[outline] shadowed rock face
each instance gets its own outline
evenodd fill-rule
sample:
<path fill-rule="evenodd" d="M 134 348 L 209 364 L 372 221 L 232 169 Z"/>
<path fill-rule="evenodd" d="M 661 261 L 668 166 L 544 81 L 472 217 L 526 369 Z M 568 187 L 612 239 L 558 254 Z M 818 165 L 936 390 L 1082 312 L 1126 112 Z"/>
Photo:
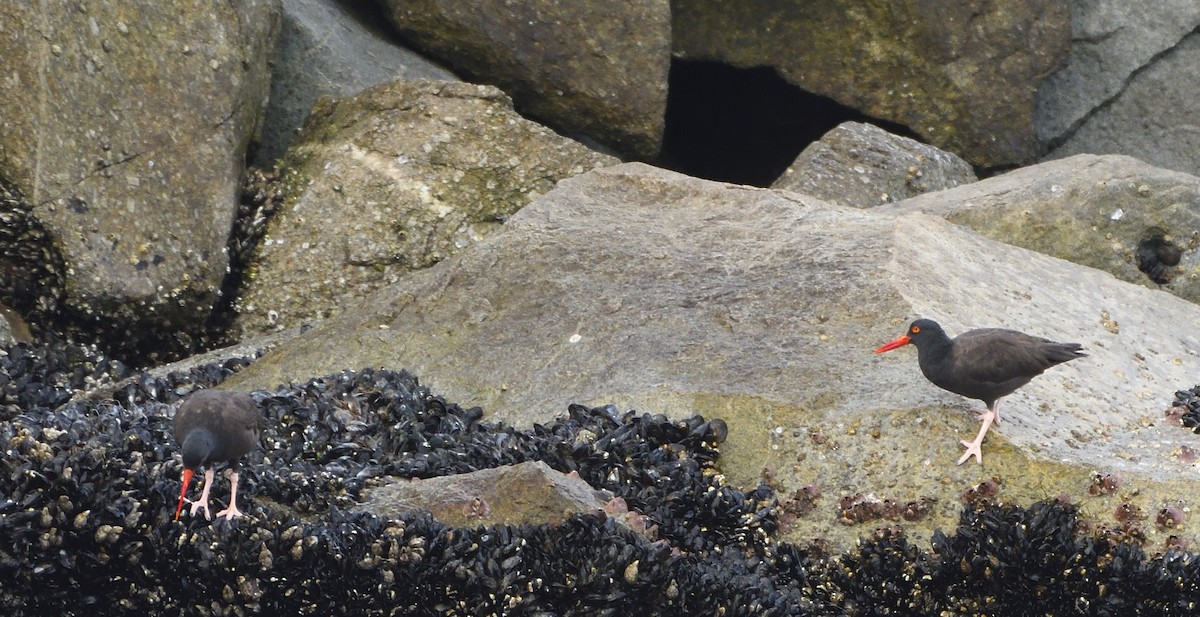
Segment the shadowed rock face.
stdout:
<path fill-rule="evenodd" d="M 674 54 L 687 59 L 720 61 L 742 67 L 771 66 L 793 84 L 878 118 L 906 125 L 928 143 L 955 153 L 977 165 L 996 166 L 1031 160 L 1041 152 L 1032 120 L 1036 84 L 1064 63 L 1069 46 L 1070 16 L 1063 3 L 1041 0 L 1023 0 L 1002 5 L 976 1 L 948 4 L 917 1 L 779 2 L 772 0 L 712 3 L 683 0 L 672 3 Z"/>
<path fill-rule="evenodd" d="M 257 0 L 229 5 L 146 5 L 131 13 L 124 5 L 103 4 L 83 11 L 72 5 L 23 3 L 9 7 L 0 18 L 0 53 L 14 84 L 0 101 L 0 175 L 13 183 L 27 199 L 30 214 L 45 231 L 36 250 L 61 256 L 62 310 L 118 348 L 154 347 L 175 332 L 186 340 L 212 309 L 228 262 L 224 251 L 235 212 L 244 152 L 260 116 L 269 81 L 267 63 L 277 27 L 278 1 Z"/>
<path fill-rule="evenodd" d="M 583 134 L 624 154 L 641 158 L 655 157 L 661 147 L 671 49 L 671 11 L 668 0 L 641 0 L 623 3 L 618 11 L 609 5 L 536 0 L 518 3 L 495 0 L 469 4 L 442 0 L 401 0 L 387 2 L 389 17 L 408 42 L 470 79 L 499 86 L 512 97 L 521 111 L 567 134 Z"/>
<path fill-rule="evenodd" d="M 416 79 L 459 81 L 453 74 L 410 50 L 397 45 L 393 34 L 366 3 L 344 3 L 337 0 L 290 0 L 283 2 L 281 28 L 272 75 L 270 100 L 265 115 L 256 163 L 264 166 L 283 156 L 319 96 L 347 96 L 386 81 Z"/>
<path fill-rule="evenodd" d="M 1200 5 L 1190 0 L 1165 0 L 1148 4 L 1106 0 L 1071 4 L 1071 45 L 1066 65 L 1047 78 L 1036 91 L 1035 121 L 1039 139 L 1054 148 L 1049 159 L 1082 153 L 1128 155 L 1158 166 L 1194 174 L 1200 172 L 1196 132 L 1188 128 L 1194 123 L 1200 52 L 1200 36 L 1194 32 L 1200 22 Z"/>
<path fill-rule="evenodd" d="M 1110 82 L 1110 76 L 1100 77 L 1093 66 L 1086 77 L 1096 77 L 1109 86 L 1118 85 L 1120 89 L 1094 108 L 1058 140 L 1051 143 L 1055 148 L 1046 158 L 1057 158 L 1081 153 L 1129 155 L 1157 166 L 1193 174 L 1200 174 L 1200 135 L 1193 127 L 1196 100 L 1200 92 L 1200 35 L 1193 30 L 1200 22 L 1198 13 L 1188 35 L 1117 82 Z M 1073 107 L 1081 101 L 1068 98 L 1073 94 L 1067 83 L 1061 83 L 1059 101 Z"/>

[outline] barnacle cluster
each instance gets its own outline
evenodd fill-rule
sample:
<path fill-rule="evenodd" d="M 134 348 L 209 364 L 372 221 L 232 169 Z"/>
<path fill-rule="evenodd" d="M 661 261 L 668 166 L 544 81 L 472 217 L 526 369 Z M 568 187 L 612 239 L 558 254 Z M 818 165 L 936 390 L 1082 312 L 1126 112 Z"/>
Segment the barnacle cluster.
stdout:
<path fill-rule="evenodd" d="M 1148 557 L 1135 542 L 1081 532 L 1072 505 L 1048 500 L 1025 508 L 982 501 L 967 505 L 956 531 L 936 535 L 929 551 L 916 546 L 896 526 L 866 531 L 856 550 L 841 555 L 776 540 L 783 503 L 767 485 L 746 491 L 727 485 L 717 468 L 719 449 L 729 429 L 719 420 L 618 412 L 615 408 L 571 406 L 555 421 L 523 430 L 484 421 L 482 410 L 448 403 L 401 370 L 348 371 L 252 394 L 266 418 L 261 447 L 244 460 L 240 501 L 246 516 L 232 523 L 187 517 L 172 521 L 181 465 L 171 435 L 172 404 L 196 388 L 214 386 L 250 360 L 231 360 L 161 377 L 138 373 L 102 401 L 77 397 L 79 391 L 129 375 L 129 369 L 67 345 L 11 348 L 0 362 L 0 615 L 288 614 L 307 615 L 546 615 L 1071 614 L 1188 615 L 1200 611 L 1200 558 L 1180 550 Z M 423 512 L 386 517 L 358 505 L 364 491 L 382 476 L 434 477 L 536 460 L 614 493 L 611 511 L 571 516 L 559 524 L 449 528 Z M 635 511 L 655 533 L 642 534 L 615 519 Z M 229 498 L 227 484 L 218 482 L 212 496 L 218 503 Z M 808 506 L 835 507 L 819 500 L 815 487 Z M 898 504 L 884 518 L 908 518 Z M 845 505 L 861 511 L 869 499 Z"/>
<path fill-rule="evenodd" d="M 915 521 L 926 517 L 933 501 L 924 497 L 902 502 L 892 498 L 879 498 L 871 493 L 856 493 L 858 494 L 844 496 L 838 500 L 839 522 L 846 525 L 860 524 L 881 519 Z"/>
<path fill-rule="evenodd" d="M 1093 475 L 1092 482 L 1088 489 L 1089 494 L 1093 496 L 1109 495 L 1114 493 L 1124 484 L 1124 480 L 1119 474 L 1101 473 L 1098 472 Z"/>

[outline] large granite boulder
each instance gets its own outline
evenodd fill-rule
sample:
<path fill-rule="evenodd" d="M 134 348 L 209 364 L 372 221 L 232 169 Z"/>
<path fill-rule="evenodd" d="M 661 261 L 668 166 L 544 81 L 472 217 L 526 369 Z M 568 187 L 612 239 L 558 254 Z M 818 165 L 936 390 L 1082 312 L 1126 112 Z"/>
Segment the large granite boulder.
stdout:
<path fill-rule="evenodd" d="M 806 148 L 771 187 L 804 193 L 835 204 L 866 208 L 899 201 L 918 195 L 974 182 L 977 178 L 969 163 L 956 155 L 902 136 L 895 135 L 873 125 L 846 121 Z"/>
<path fill-rule="evenodd" d="M 859 494 L 932 505 L 912 530 L 919 536 L 955 524 L 961 492 L 983 479 L 1002 477 L 1004 497 L 1021 503 L 1059 494 L 1085 495 L 1096 471 L 1118 471 L 1140 488 L 1135 500 L 1148 512 L 1190 484 L 1181 478 L 1188 465 L 1173 456 L 1195 436 L 1160 421 L 1174 391 L 1195 381 L 1196 335 L 1178 325 L 1200 319 L 1200 307 L 1164 293 L 1119 281 L 1107 273 L 999 243 L 925 213 L 894 216 L 831 205 L 799 194 L 707 182 L 638 164 L 626 164 L 570 178 L 513 216 L 504 229 L 432 268 L 417 272 L 270 352 L 227 382 L 230 388 L 268 387 L 349 366 L 407 367 L 444 395 L 521 426 L 544 423 L 571 403 L 609 403 L 650 411 L 724 418 L 730 426 L 721 465 L 733 483 L 753 487 L 765 469 L 784 492 L 815 484 L 830 499 Z M 974 435 L 978 426 L 964 399 L 933 387 L 917 370 L 915 354 L 874 355 L 873 347 L 894 337 L 916 316 L 933 317 L 953 334 L 975 326 L 1005 326 L 1084 345 L 1090 357 L 1055 368 L 1007 399 L 1003 423 L 984 441 L 984 465 L 955 466 L 960 440 Z M 795 525 L 792 537 L 828 537 L 835 543 L 852 542 L 860 530 L 845 526 L 835 508 L 822 507 Z M 1114 505 L 1098 499 L 1084 510 L 1106 516 Z"/>
<path fill-rule="evenodd" d="M 1167 291 L 1193 302 L 1200 302 L 1200 257 L 1196 249 L 1200 241 L 1200 177 L 1150 166 L 1131 157 L 1080 155 L 1029 167 L 936 194 L 923 195 L 880 209 L 885 212 L 924 212 L 936 214 L 992 238 L 1105 271 L 1125 281 Z"/>
<path fill-rule="evenodd" d="M 1138 69 L 1121 83 L 1121 90 L 1098 104 L 1067 133 L 1053 143 L 1058 144 L 1048 157 L 1055 158 L 1079 153 L 1120 154 L 1134 156 L 1152 164 L 1193 174 L 1200 174 L 1200 133 L 1194 126 L 1197 113 L 1196 101 L 1200 99 L 1200 34 L 1192 33 L 1177 44 Z"/>
<path fill-rule="evenodd" d="M 1194 123 L 1197 88 L 1197 58 L 1200 36 L 1194 32 L 1200 24 L 1200 4 L 1187 0 L 1167 0 L 1151 2 L 1126 2 L 1119 0 L 1069 3 L 1072 14 L 1071 46 L 1066 65 L 1047 79 L 1037 91 L 1035 119 L 1039 140 L 1056 147 L 1050 156 L 1056 158 L 1079 153 L 1107 153 L 1132 155 L 1156 165 L 1195 174 L 1200 172 L 1196 132 L 1186 128 Z"/>
<path fill-rule="evenodd" d="M 286 202 L 275 216 L 251 266 L 254 274 L 239 300 L 238 329 L 242 336 L 302 325 L 338 313 L 350 300 L 402 279 L 410 270 L 428 267 L 498 229 L 511 214 L 553 187 L 557 180 L 618 162 L 516 114 L 508 97 L 494 87 L 455 82 L 410 81 L 386 83 L 349 98 L 319 102 L 285 163 Z"/>
<path fill-rule="evenodd" d="M 458 81 L 452 73 L 400 45 L 395 36 L 370 20 L 362 8 L 334 0 L 282 0 L 281 32 L 276 49 L 269 104 L 256 157 L 262 164 L 283 157 L 319 96 L 345 97 L 387 81 L 414 79 Z"/>
<path fill-rule="evenodd" d="M 606 4 L 562 2 L 558 0 L 459 2 L 452 0 L 387 0 L 388 15 L 407 41 L 472 80 L 496 85 L 509 94 L 523 113 L 568 134 L 583 135 L 629 156 L 648 158 L 658 155 L 664 126 L 671 50 L 671 8 L 667 0 L 639 0 L 614 6 Z"/>
<path fill-rule="evenodd" d="M 995 3 L 976 1 L 935 4 L 915 1 L 846 1 L 819 3 L 799 1 L 754 0 L 735 2 L 673 1 L 673 51 L 681 58 L 718 61 L 741 67 L 772 66 L 791 83 L 874 117 L 904 124 L 930 144 L 955 153 L 979 166 L 1009 165 L 1033 159 L 1041 152 L 1032 121 L 1035 94 L 1039 81 L 1064 63 L 1068 49 L 1069 15 L 1064 3 L 1042 0 Z"/>
<path fill-rule="evenodd" d="M 259 123 L 269 84 L 268 61 L 278 27 L 278 0 L 254 0 L 232 4 L 192 3 L 139 5 L 134 11 L 125 3 L 73 4 L 14 3 L 0 14 L 0 66 L 6 85 L 0 108 L 0 176 L 10 182 L 26 201 L 18 215 L 32 232 L 16 240 L 37 246 L 5 250 L 6 254 L 37 255 L 43 259 L 32 270 L 55 264 L 38 284 L 57 287 L 40 293 L 60 306 L 40 306 L 36 297 L 19 309 L 70 313 L 90 338 L 98 336 L 117 348 L 144 351 L 183 344 L 203 324 L 217 299 L 229 263 L 225 248 L 235 214 L 246 148 Z"/>
<path fill-rule="evenodd" d="M 551 523 L 560 523 L 573 513 L 592 513 L 601 511 L 612 497 L 592 488 L 576 474 L 571 475 L 556 471 L 540 460 L 459 474 L 425 479 L 394 479 L 370 491 L 361 508 L 381 516 L 396 518 L 407 512 L 427 510 L 438 520 L 452 527 L 470 527 L 499 524 L 513 525 Z"/>

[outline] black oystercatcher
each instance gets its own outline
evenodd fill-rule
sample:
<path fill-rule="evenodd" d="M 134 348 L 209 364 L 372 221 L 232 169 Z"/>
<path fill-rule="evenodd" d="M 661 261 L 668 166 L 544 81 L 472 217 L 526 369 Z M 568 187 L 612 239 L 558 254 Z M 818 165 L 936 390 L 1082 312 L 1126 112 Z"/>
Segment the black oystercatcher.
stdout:
<path fill-rule="evenodd" d="M 192 501 L 191 515 L 202 509 L 207 519 L 211 519 L 208 504 L 209 493 L 214 479 L 214 464 L 230 463 L 231 496 L 228 508 L 217 513 L 218 517 L 225 516 L 230 520 L 243 514 L 236 507 L 238 480 L 237 461 L 257 445 L 260 433 L 260 412 L 251 397 L 244 393 L 209 390 L 200 390 L 190 395 L 179 407 L 174 419 L 174 436 L 181 448 L 184 467 L 180 497 L 175 517 L 177 521 L 184 503 L 187 490 L 195 470 L 206 468 L 203 491 L 199 501 Z"/>
<path fill-rule="evenodd" d="M 1015 391 L 1052 366 L 1086 355 L 1078 343 L 1059 343 L 1012 330 L 992 328 L 971 330 L 951 340 L 937 323 L 928 319 L 918 319 L 910 324 L 907 333 L 876 349 L 876 353 L 883 353 L 911 343 L 917 347 L 919 366 L 925 377 L 940 388 L 970 398 L 982 400 L 988 408 L 979 412 L 983 424 L 974 442 L 961 441 L 967 449 L 957 462 L 961 464 L 974 455 L 981 464 L 981 442 L 993 422 L 999 423 L 998 403 L 1001 398 Z"/>

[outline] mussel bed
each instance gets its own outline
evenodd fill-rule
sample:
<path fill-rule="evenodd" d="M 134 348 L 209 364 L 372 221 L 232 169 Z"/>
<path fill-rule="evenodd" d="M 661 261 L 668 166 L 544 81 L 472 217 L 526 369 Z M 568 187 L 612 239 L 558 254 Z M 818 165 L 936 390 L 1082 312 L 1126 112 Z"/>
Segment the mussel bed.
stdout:
<path fill-rule="evenodd" d="M 1200 558 L 1185 551 L 1149 556 L 1136 544 L 1083 533 L 1071 505 L 1049 500 L 1025 506 L 986 504 L 965 507 L 956 531 L 936 534 L 927 551 L 891 527 L 874 530 L 845 555 L 778 541 L 779 502 L 767 485 L 746 492 L 726 484 L 717 467 L 719 447 L 729 429 L 719 419 L 670 419 L 665 416 L 571 405 L 557 421 L 523 430 L 484 420 L 480 408 L 463 408 L 434 394 L 406 371 L 363 369 L 252 393 L 266 417 L 262 446 L 244 461 L 239 504 L 248 515 L 232 523 L 187 517 L 173 522 L 181 468 L 171 434 L 172 404 L 196 388 L 214 386 L 252 360 L 231 360 L 161 377 L 135 372 L 86 348 L 51 343 L 13 348 L 0 359 L 0 615 L 501 615 L 928 615 L 961 614 L 1048 615 L 1190 615 L 1200 612 Z M 355 507 L 364 489 L 383 476 L 434 477 L 538 459 L 618 496 L 657 526 L 655 539 L 633 532 L 602 513 L 572 516 L 558 525 L 449 528 L 422 513 L 387 519 Z M 134 376 L 105 401 L 79 397 L 82 389 Z M 217 482 L 213 498 L 228 500 L 228 483 Z"/>

